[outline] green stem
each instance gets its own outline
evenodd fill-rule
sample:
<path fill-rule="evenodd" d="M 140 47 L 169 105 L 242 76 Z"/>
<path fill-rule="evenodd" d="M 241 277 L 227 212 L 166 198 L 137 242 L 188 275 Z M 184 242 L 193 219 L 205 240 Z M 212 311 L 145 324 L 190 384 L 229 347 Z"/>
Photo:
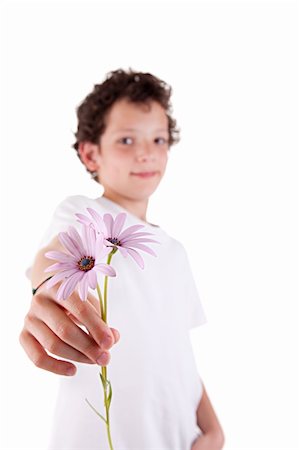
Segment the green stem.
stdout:
<path fill-rule="evenodd" d="M 106 423 L 108 439 L 110 450 L 113 450 L 112 440 L 111 437 L 110 426 L 109 413 L 109 409 L 110 405 L 108 405 L 107 398 L 107 389 L 105 389 L 105 399 L 106 417 Z"/>
<path fill-rule="evenodd" d="M 106 324 L 107 322 L 107 302 L 108 284 L 108 276 L 105 276 L 104 283 L 104 309 L 105 315 L 103 319 L 105 322 Z M 113 250 L 109 253 L 107 260 L 107 265 L 110 265 L 113 254 L 115 253 L 113 248 Z"/>
<path fill-rule="evenodd" d="M 110 428 L 109 414 L 110 402 L 108 401 L 107 390 L 108 384 L 111 391 L 111 386 L 107 379 L 107 367 L 103 366 L 101 370 L 103 383 L 104 393 L 104 402 L 106 413 L 106 423 L 108 439 L 110 450 L 113 450 Z M 104 302 L 103 300 L 100 288 L 97 283 L 97 290 L 99 298 L 100 304 L 100 310 L 102 319 L 107 325 L 107 304 L 108 282 L 108 276 L 105 276 L 104 281 Z M 118 250 L 117 249 L 113 249 L 109 254 L 107 260 L 107 264 L 110 265 L 113 254 Z"/>
<path fill-rule="evenodd" d="M 102 319 L 104 315 L 104 308 L 102 296 L 99 284 L 97 284 L 97 292 L 99 297 L 100 305 L 100 312 Z"/>

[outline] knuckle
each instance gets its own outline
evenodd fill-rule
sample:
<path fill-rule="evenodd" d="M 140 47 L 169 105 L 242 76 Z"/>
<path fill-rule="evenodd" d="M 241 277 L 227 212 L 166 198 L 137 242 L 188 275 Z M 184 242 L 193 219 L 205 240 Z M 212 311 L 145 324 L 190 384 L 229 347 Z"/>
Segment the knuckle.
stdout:
<path fill-rule="evenodd" d="M 84 316 L 86 314 L 87 310 L 87 302 L 79 301 L 73 304 L 71 313 L 76 317 L 80 318 Z"/>
<path fill-rule="evenodd" d="M 19 335 L 19 343 L 20 343 L 22 347 L 24 347 L 25 335 L 24 331 L 23 329 Z"/>
<path fill-rule="evenodd" d="M 40 294 L 36 294 L 32 297 L 31 308 L 31 309 L 37 307 L 35 306 L 40 306 L 43 302 L 43 298 Z"/>
<path fill-rule="evenodd" d="M 69 338 L 71 333 L 71 327 L 65 322 L 58 322 L 56 326 L 56 333 L 60 338 L 64 340 Z"/>
<path fill-rule="evenodd" d="M 99 308 L 99 301 L 93 296 L 91 295 L 87 297 L 87 301 L 100 313 Z"/>
<path fill-rule="evenodd" d="M 39 368 L 43 368 L 44 367 L 45 357 L 42 353 L 37 352 L 31 358 L 34 365 Z"/>
<path fill-rule="evenodd" d="M 28 312 L 24 319 L 24 326 L 26 329 L 30 329 L 29 328 L 32 323 L 33 319 L 33 315 L 29 312 Z"/>
<path fill-rule="evenodd" d="M 87 356 L 92 358 L 93 360 L 97 354 L 98 356 L 99 351 L 99 347 L 94 343 L 93 342 L 89 342 L 85 345 L 84 352 Z"/>
<path fill-rule="evenodd" d="M 59 352 L 60 346 L 59 342 L 57 339 L 50 337 L 52 338 L 47 339 L 44 343 L 45 348 L 50 352 L 54 354 L 56 354 Z"/>

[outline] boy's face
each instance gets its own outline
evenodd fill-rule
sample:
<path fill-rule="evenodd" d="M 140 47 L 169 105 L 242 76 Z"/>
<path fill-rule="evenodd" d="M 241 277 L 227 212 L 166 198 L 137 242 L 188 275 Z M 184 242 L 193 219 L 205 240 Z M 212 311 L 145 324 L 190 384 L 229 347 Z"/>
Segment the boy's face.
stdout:
<path fill-rule="evenodd" d="M 121 99 L 114 103 L 106 118 L 106 128 L 100 139 L 97 161 L 99 169 L 100 182 L 104 188 L 106 193 L 119 202 L 123 199 L 137 201 L 147 201 L 149 197 L 156 189 L 165 172 L 168 157 L 169 145 L 168 119 L 165 110 L 159 103 L 152 101 L 148 104 L 140 104 L 132 103 L 125 99 Z"/>

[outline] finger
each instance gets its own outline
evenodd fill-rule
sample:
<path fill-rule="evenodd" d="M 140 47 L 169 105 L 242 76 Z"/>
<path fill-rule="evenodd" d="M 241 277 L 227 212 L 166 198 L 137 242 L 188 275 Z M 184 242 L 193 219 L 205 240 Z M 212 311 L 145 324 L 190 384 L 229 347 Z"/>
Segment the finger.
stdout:
<path fill-rule="evenodd" d="M 88 295 L 87 299 L 99 314 L 101 316 L 99 300 L 91 294 L 89 292 Z M 110 329 L 113 335 L 114 339 L 114 344 L 118 342 L 120 338 L 120 335 L 118 331 L 114 328 L 110 327 Z M 70 318 L 76 322 L 74 323 L 78 322 L 71 313 L 68 313 Z"/>
<path fill-rule="evenodd" d="M 88 301 L 82 301 L 79 296 L 78 292 L 74 291 L 68 299 L 59 301 L 56 298 L 57 286 L 55 286 L 49 290 L 55 301 L 57 303 L 68 312 L 66 313 L 72 318 L 73 322 L 84 326 L 96 343 L 104 350 L 110 349 L 115 342 L 115 335 L 108 326 L 101 318 L 100 308 L 98 299 L 89 292 L 87 298 Z M 118 338 L 119 341 L 119 333 L 117 334 Z"/>
<path fill-rule="evenodd" d="M 62 361 L 49 356 L 37 340 L 29 333 L 23 330 L 21 334 L 19 339 L 21 344 L 29 358 L 34 364 L 37 367 L 56 374 L 70 376 L 76 374 L 76 366 L 68 362 Z"/>
<path fill-rule="evenodd" d="M 96 312 L 98 312 L 99 304 L 98 300 L 92 295 L 88 295 L 87 299 L 95 309 Z M 110 327 L 110 329 L 112 332 L 114 339 L 114 344 L 115 344 L 119 341 L 120 337 L 119 331 L 115 329 Z M 80 321 L 76 319 L 70 311 L 66 310 L 65 311 L 66 313 L 71 320 L 78 325 L 83 325 Z"/>
<path fill-rule="evenodd" d="M 36 318 L 32 318 L 26 322 L 26 330 L 47 350 L 51 353 L 64 358 L 78 362 L 90 364 L 94 364 L 94 361 L 87 357 L 83 354 L 64 342 L 44 323 L 40 320 Z"/>
<path fill-rule="evenodd" d="M 100 307 L 99 302 L 92 294 L 88 293 L 87 300 L 92 306 L 95 310 L 100 316 L 101 317 Z M 71 318 L 70 319 L 74 321 L 74 323 L 78 324 L 79 325 L 84 325 L 72 315 L 70 311 L 66 310 L 65 310 L 67 315 Z"/>
<path fill-rule="evenodd" d="M 74 292 L 69 298 L 64 301 L 58 302 L 60 304 L 72 314 L 75 318 L 77 320 L 83 324 L 97 344 L 103 349 L 107 350 L 111 348 L 114 343 L 114 336 L 108 325 L 101 319 L 100 312 L 96 310 L 90 302 L 81 300 L 77 292 Z"/>
<path fill-rule="evenodd" d="M 69 311 L 65 310 L 65 314 L 76 324 L 80 326 L 84 325 L 74 317 Z"/>
<path fill-rule="evenodd" d="M 117 343 L 118 342 L 120 338 L 120 334 L 119 334 L 118 330 L 114 329 L 115 328 L 110 328 L 110 329 L 112 332 L 114 336 L 115 343 Z"/>
<path fill-rule="evenodd" d="M 87 301 L 91 303 L 91 304 L 100 315 L 101 317 L 100 304 L 100 303 L 98 299 L 90 293 L 88 293 L 87 297 Z"/>
<path fill-rule="evenodd" d="M 34 308 L 35 316 L 47 325 L 54 333 L 57 336 L 64 342 L 76 350 L 83 354 L 96 363 L 100 365 L 107 365 L 109 361 L 110 357 L 109 353 L 100 348 L 91 336 L 84 331 L 78 326 L 66 315 L 64 310 L 55 302 L 51 299 L 42 295 L 40 295 L 35 297 L 34 304 Z M 26 316 L 26 321 L 30 320 L 30 316 Z M 82 319 L 81 323 L 85 323 Z"/>

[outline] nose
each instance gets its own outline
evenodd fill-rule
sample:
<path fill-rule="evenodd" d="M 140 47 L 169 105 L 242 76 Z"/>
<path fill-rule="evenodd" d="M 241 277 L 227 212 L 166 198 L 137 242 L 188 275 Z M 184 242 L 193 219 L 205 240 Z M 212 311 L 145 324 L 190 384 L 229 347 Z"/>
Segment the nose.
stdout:
<path fill-rule="evenodd" d="M 151 143 L 143 142 L 145 143 L 141 143 L 138 148 L 136 158 L 137 156 L 137 160 L 141 162 L 152 161 L 155 159 L 155 150 L 152 144 Z"/>

